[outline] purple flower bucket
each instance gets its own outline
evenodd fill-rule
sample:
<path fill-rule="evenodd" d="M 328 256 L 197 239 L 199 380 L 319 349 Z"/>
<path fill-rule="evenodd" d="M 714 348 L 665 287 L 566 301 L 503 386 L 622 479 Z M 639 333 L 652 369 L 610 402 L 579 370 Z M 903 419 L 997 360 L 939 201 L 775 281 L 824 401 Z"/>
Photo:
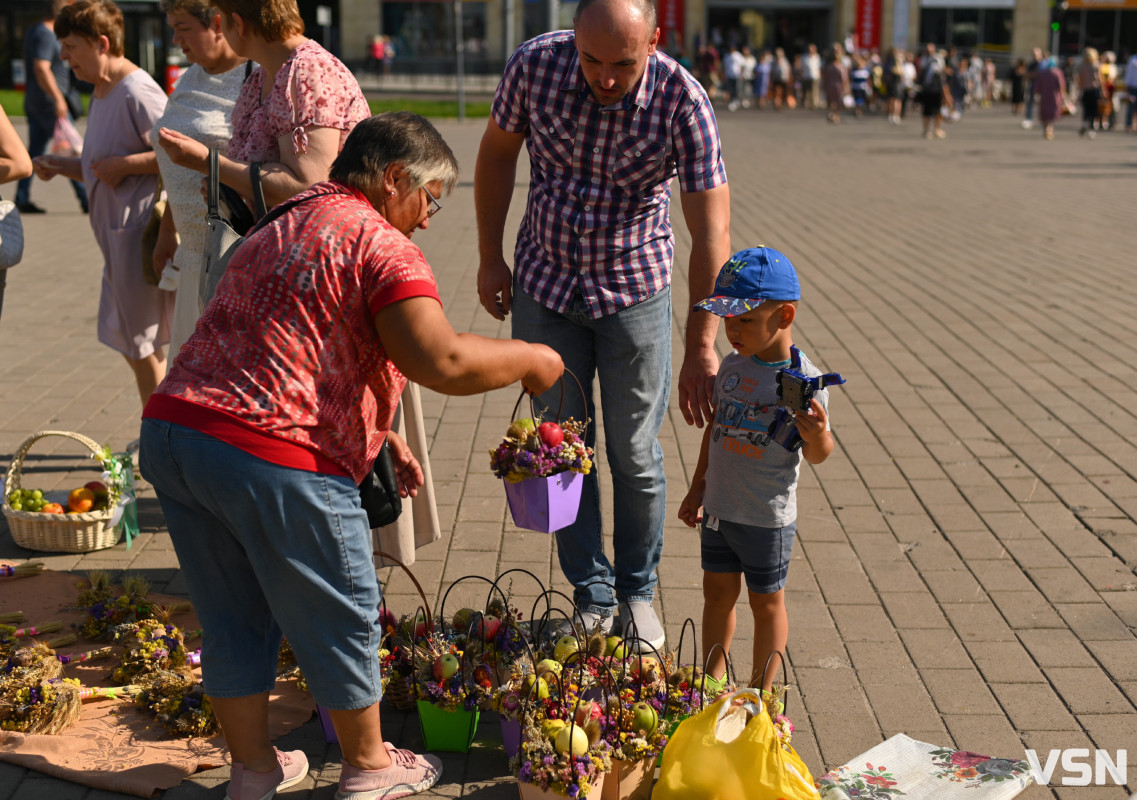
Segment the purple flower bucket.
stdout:
<path fill-rule="evenodd" d="M 521 728 L 519 720 L 502 717 L 500 720 L 500 725 L 505 753 L 508 758 L 516 756 L 519 751 L 521 732 Z"/>
<path fill-rule="evenodd" d="M 531 478 L 515 483 L 503 480 L 510 509 L 515 525 L 520 528 L 548 533 L 554 532 L 575 522 L 579 509 L 584 476 L 577 472 L 567 471 L 546 477 Z"/>
<path fill-rule="evenodd" d="M 334 743 L 338 741 L 337 735 L 327 710 L 321 706 L 316 707 L 320 724 L 324 734 L 326 743 Z"/>

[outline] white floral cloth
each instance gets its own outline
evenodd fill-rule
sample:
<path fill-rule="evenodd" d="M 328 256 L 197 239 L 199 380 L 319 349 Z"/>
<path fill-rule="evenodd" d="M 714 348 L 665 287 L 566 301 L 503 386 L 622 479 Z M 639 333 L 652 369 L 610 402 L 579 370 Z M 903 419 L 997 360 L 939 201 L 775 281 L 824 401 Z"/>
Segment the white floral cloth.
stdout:
<path fill-rule="evenodd" d="M 913 800 L 1010 800 L 1034 782 L 1028 761 L 993 757 L 917 741 L 903 734 L 897 734 L 859 757 L 819 778 L 817 784 L 822 800 L 891 800 L 898 798 Z"/>

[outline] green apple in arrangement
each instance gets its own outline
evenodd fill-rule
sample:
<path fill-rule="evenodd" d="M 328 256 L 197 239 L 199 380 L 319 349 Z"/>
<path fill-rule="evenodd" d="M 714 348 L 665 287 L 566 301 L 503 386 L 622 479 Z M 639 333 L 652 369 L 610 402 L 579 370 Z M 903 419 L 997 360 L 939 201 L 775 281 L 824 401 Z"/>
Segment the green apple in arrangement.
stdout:
<path fill-rule="evenodd" d="M 574 654 L 579 651 L 580 644 L 576 636 L 570 634 L 566 634 L 559 639 L 555 645 L 553 654 L 555 659 L 563 664 Z"/>
<path fill-rule="evenodd" d="M 507 430 L 507 435 L 512 438 L 522 442 L 526 441 L 529 436 L 535 432 L 537 427 L 533 419 L 526 418 L 514 421 Z"/>
<path fill-rule="evenodd" d="M 536 676 L 531 674 L 526 676 L 522 685 L 522 696 L 526 698 L 543 700 L 549 698 L 549 686 L 545 679 Z"/>
<path fill-rule="evenodd" d="M 628 653 L 628 646 L 620 636 L 613 635 L 608 637 L 605 644 L 605 656 L 620 659 L 626 658 Z"/>
<path fill-rule="evenodd" d="M 559 754 L 570 754 L 574 756 L 581 756 L 588 750 L 589 742 L 588 736 L 582 728 L 577 725 L 570 726 L 566 725 L 557 732 L 553 745 Z"/>
<path fill-rule="evenodd" d="M 475 616 L 476 612 L 470 608 L 460 608 L 454 615 L 452 619 L 452 625 L 455 632 L 461 635 L 466 635 Z"/>
<path fill-rule="evenodd" d="M 542 730 L 546 738 L 555 743 L 557 734 L 567 725 L 567 721 L 560 719 L 548 719 L 543 723 Z"/>
<path fill-rule="evenodd" d="M 632 727 L 634 731 L 641 732 L 645 736 L 650 736 L 655 730 L 658 724 L 658 715 L 654 707 L 644 701 L 635 703 L 632 707 Z"/>
<path fill-rule="evenodd" d="M 435 681 L 440 683 L 454 676 L 459 671 L 459 661 L 455 655 L 447 653 L 438 657 L 433 664 L 433 676 Z"/>
<path fill-rule="evenodd" d="M 540 677 L 548 679 L 551 675 L 554 679 L 562 673 L 563 668 L 561 663 L 553 659 L 546 658 L 537 663 L 535 667 L 535 674 Z"/>

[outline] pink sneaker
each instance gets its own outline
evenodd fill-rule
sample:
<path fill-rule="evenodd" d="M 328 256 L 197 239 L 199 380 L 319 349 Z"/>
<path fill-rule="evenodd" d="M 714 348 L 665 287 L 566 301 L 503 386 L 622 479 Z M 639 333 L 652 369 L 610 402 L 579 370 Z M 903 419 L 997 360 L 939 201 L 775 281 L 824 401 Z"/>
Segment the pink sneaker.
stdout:
<path fill-rule="evenodd" d="M 387 741 L 385 745 L 393 761 L 390 767 L 379 770 L 361 770 L 343 761 L 339 789 L 335 796 L 336 800 L 393 800 L 410 796 L 429 788 L 437 782 L 442 772 L 441 760 L 432 755 L 417 755 L 408 750 L 397 749 Z"/>
<path fill-rule="evenodd" d="M 308 761 L 303 751 L 299 750 L 284 752 L 274 748 L 278 762 L 278 768 L 267 773 L 260 773 L 245 769 L 241 763 L 233 762 L 226 796 L 227 800 L 271 800 L 277 792 L 297 784 L 306 777 L 308 770 Z"/>

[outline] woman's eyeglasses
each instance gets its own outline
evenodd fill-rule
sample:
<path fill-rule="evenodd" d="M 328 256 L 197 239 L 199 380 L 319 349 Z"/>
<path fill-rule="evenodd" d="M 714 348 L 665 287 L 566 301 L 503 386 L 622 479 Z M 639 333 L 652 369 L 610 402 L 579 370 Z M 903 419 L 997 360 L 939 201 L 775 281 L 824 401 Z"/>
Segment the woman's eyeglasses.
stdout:
<path fill-rule="evenodd" d="M 421 187 L 429 201 L 429 209 L 427 214 L 427 218 L 431 218 L 439 211 L 443 208 L 443 207 L 439 200 L 434 197 L 425 186 Z"/>

